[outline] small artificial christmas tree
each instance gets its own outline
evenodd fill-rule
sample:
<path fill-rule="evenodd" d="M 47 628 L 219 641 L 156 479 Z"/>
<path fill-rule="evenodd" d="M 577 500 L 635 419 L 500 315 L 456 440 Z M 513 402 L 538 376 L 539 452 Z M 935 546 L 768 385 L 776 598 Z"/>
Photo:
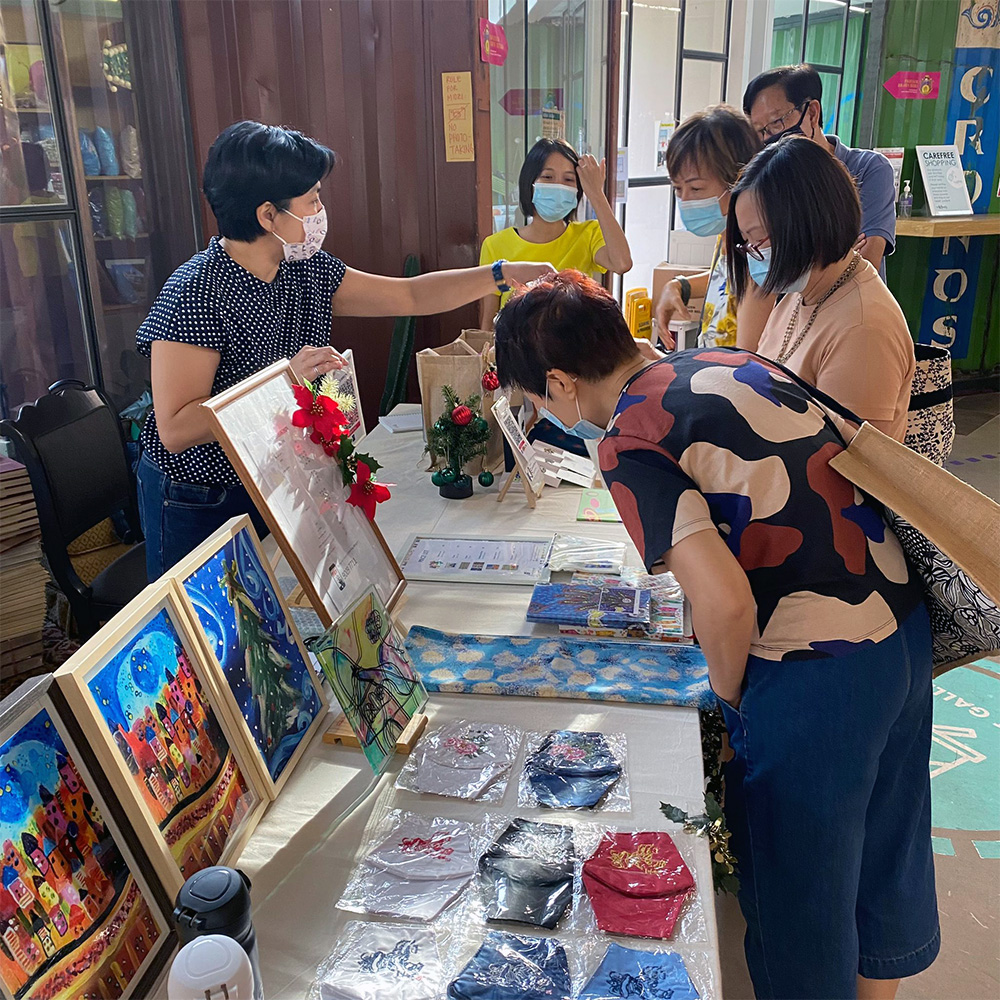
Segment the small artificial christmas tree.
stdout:
<path fill-rule="evenodd" d="M 479 413 L 481 397 L 475 393 L 463 401 L 450 385 L 441 389 L 445 400 L 445 411 L 432 427 L 428 435 L 427 451 L 445 458 L 445 467 L 434 472 L 431 478 L 432 483 L 439 487 L 440 494 L 446 498 L 461 499 L 472 495 L 473 489 L 471 477 L 463 473 L 463 467 L 472 459 L 486 454 L 490 431 L 488 423 Z M 494 477 L 488 470 L 479 474 L 479 483 L 485 487 L 492 485 Z"/>

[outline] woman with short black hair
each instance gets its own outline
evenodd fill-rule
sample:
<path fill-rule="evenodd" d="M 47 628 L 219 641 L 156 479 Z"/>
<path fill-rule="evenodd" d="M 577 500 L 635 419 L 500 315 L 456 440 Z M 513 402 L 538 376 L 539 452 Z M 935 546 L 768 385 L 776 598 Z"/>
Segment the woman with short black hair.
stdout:
<path fill-rule="evenodd" d="M 209 151 L 202 185 L 221 233 L 169 278 L 137 333 L 137 350 L 151 359 L 153 406 L 142 434 L 143 453 L 137 471 L 149 579 L 154 580 L 233 515 L 249 513 L 262 535 L 267 529 L 214 436 L 202 402 L 282 358 L 289 358 L 297 375 L 311 381 L 342 365 L 342 357 L 330 346 L 333 316 L 408 316 L 448 311 L 480 298 L 493 288 L 524 283 L 553 270 L 549 264 L 496 261 L 483 267 L 432 273 L 405 280 L 355 271 L 321 249 L 327 233 L 327 219 L 319 188 L 336 161 L 332 151 L 313 139 L 289 129 L 244 120 L 222 131 Z"/>
<path fill-rule="evenodd" d="M 484 239 L 481 252 L 481 264 L 496 259 L 551 262 L 557 270 L 573 268 L 595 277 L 607 271 L 624 274 L 632 267 L 632 261 L 626 237 L 604 192 L 605 163 L 588 154 L 581 155 L 565 140 L 543 138 L 536 142 L 526 156 L 520 171 L 518 187 L 520 209 L 526 224 L 520 227 L 510 226 Z M 490 293 L 484 297 L 481 310 L 481 327 L 492 330 L 494 316 L 509 298 L 510 292 Z M 577 217 L 579 205 L 585 194 L 597 219 L 580 221 Z"/>
<path fill-rule="evenodd" d="M 762 355 L 776 360 L 890 436 L 903 441 L 915 363 L 914 347 L 902 310 L 875 270 L 855 248 L 861 213 L 856 184 L 844 165 L 824 148 L 801 137 L 787 137 L 767 146 L 748 163 L 731 193 L 727 224 L 727 238 L 730 282 L 739 300 L 755 291 L 784 296 L 769 316 L 757 348 Z"/>

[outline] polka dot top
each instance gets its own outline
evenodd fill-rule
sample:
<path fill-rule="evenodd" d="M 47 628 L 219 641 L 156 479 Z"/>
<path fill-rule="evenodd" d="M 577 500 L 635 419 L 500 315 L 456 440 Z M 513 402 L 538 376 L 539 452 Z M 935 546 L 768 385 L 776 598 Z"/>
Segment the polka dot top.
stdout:
<path fill-rule="evenodd" d="M 213 237 L 208 247 L 177 269 L 165 284 L 136 335 L 138 353 L 150 357 L 152 341 L 160 340 L 186 343 L 218 351 L 221 357 L 212 388 L 214 396 L 280 359 L 292 357 L 305 346 L 329 346 L 332 328 L 332 298 L 346 273 L 344 263 L 322 250 L 306 261 L 280 263 L 277 276 L 270 283 L 261 280 L 235 262 L 225 251 L 218 237 Z M 141 437 L 144 453 L 163 473 L 180 482 L 230 487 L 239 484 L 239 478 L 217 442 L 197 445 L 178 453 L 169 453 L 159 438 L 154 410 L 150 412 Z"/>

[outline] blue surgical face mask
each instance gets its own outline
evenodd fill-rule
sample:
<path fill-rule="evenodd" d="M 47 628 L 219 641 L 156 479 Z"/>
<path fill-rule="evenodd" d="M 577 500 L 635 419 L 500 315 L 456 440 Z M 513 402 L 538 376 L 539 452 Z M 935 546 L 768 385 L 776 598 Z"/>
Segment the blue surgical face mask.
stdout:
<path fill-rule="evenodd" d="M 763 286 L 768 274 L 771 260 L 771 247 L 760 248 L 765 260 L 760 261 L 748 254 L 747 259 L 748 268 L 751 278 L 759 287 Z M 808 268 L 795 281 L 783 288 L 775 289 L 775 294 L 789 294 L 803 291 L 807 284 L 812 270 Z"/>
<path fill-rule="evenodd" d="M 721 234 L 726 228 L 726 219 L 722 212 L 719 204 L 724 194 L 713 198 L 678 200 L 678 208 L 681 219 L 686 229 L 695 235 L 702 236 L 711 236 Z"/>
<path fill-rule="evenodd" d="M 558 184 L 535 182 L 533 189 L 533 204 L 536 212 L 545 222 L 556 222 L 562 220 L 569 214 L 576 209 L 578 202 L 578 193 L 576 188 Z"/>
<path fill-rule="evenodd" d="M 581 412 L 578 397 L 576 401 L 579 419 L 572 427 L 568 427 L 548 409 L 548 382 L 546 388 L 545 406 L 540 409 L 540 416 L 546 418 L 565 434 L 578 437 L 583 440 L 598 440 L 604 438 L 605 430 L 592 422 L 584 419 Z"/>

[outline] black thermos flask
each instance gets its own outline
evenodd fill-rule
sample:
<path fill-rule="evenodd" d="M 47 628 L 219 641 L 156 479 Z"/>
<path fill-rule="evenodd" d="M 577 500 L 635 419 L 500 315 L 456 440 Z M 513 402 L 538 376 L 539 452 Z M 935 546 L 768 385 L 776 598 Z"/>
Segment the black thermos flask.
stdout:
<path fill-rule="evenodd" d="M 242 871 L 223 866 L 212 866 L 198 872 L 186 880 L 177 897 L 173 914 L 182 946 L 204 934 L 220 934 L 230 937 L 240 944 L 249 957 L 254 977 L 254 1000 L 264 1000 L 256 939 L 251 913 L 250 880 Z"/>

